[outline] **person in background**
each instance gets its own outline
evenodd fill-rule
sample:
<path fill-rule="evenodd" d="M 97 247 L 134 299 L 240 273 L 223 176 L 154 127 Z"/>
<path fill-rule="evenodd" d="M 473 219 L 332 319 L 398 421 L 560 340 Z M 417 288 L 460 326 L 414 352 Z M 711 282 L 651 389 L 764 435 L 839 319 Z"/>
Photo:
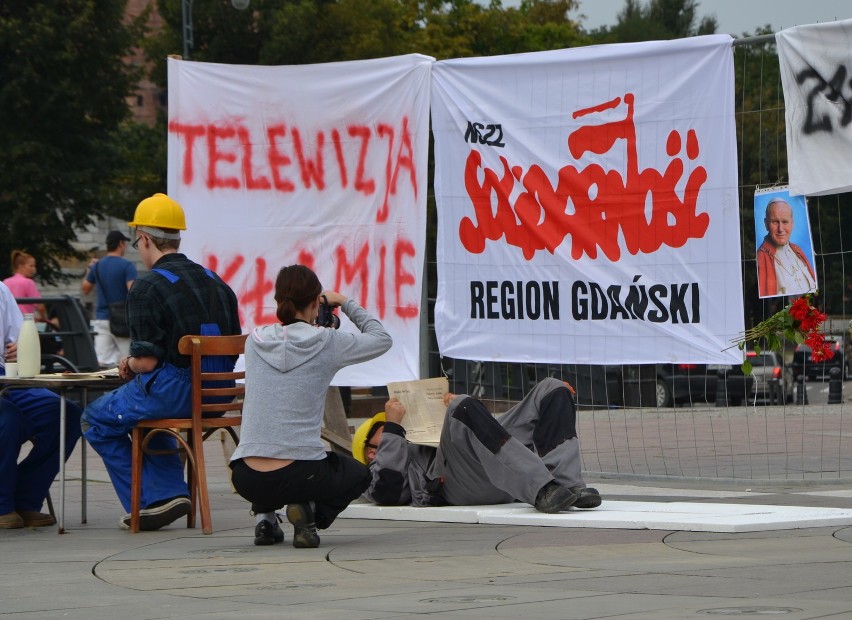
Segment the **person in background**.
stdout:
<path fill-rule="evenodd" d="M 120 501 L 128 513 L 119 520 L 119 526 L 128 530 L 130 521 L 131 445 L 129 433 L 139 420 L 191 416 L 191 357 L 179 354 L 178 342 L 184 335 L 235 335 L 241 333 L 236 296 L 229 286 L 217 275 L 179 253 L 181 231 L 186 229 L 185 215 L 180 205 L 168 196 L 159 193 L 140 202 L 129 225 L 137 230 L 134 246 L 149 271 L 137 278 L 128 295 L 127 312 L 131 338 L 130 354 L 119 361 L 118 372 L 128 383 L 88 404 L 82 422 L 85 437 L 102 458 Z M 143 465 L 140 530 L 157 530 L 188 514 L 191 506 L 180 457 L 173 454 L 145 455 Z M 159 433 L 147 444 L 151 450 L 175 450 L 177 440 Z M 219 370 L 232 370 L 236 359 L 228 358 Z"/>
<path fill-rule="evenodd" d="M 566 383 L 549 377 L 538 383 L 523 400 L 496 419 L 475 397 L 447 393 L 444 398 L 447 409 L 438 447 L 410 444 L 406 440 L 402 421 L 406 412 L 405 406 L 394 397 L 386 402 L 385 411 L 364 422 L 355 433 L 353 440 L 353 456 L 370 467 L 371 481 L 364 498 L 381 505 L 439 506 L 444 505 L 485 505 L 522 501 L 545 513 L 556 513 L 572 508 L 596 508 L 602 501 L 597 489 L 587 487 L 582 477 L 579 440 L 576 431 L 576 413 L 572 390 Z"/>
<path fill-rule="evenodd" d="M 82 294 L 89 294 L 93 289 L 97 289 L 97 303 L 94 324 L 96 335 L 94 340 L 96 352 L 99 363 L 102 367 L 115 366 L 121 358 L 129 355 L 130 337 L 121 337 L 113 334 L 110 328 L 110 304 L 126 301 L 129 289 L 138 275 L 135 265 L 124 258 L 129 238 L 116 229 L 109 232 L 106 238 L 107 254 L 100 260 L 94 259 L 89 263 L 81 285 Z"/>
<path fill-rule="evenodd" d="M 246 389 L 240 440 L 231 460 L 232 481 L 237 492 L 251 503 L 256 520 L 254 545 L 269 545 L 284 541 L 284 534 L 279 526 L 276 511 L 286 505 L 286 517 L 294 528 L 293 546 L 299 548 L 317 548 L 321 540 L 316 530 L 328 528 L 340 512 L 367 488 L 369 477 L 368 469 L 350 457 L 326 451 L 320 436 L 327 390 L 335 374 L 344 367 L 378 357 L 390 349 L 393 341 L 380 322 L 353 300 L 335 291 L 324 291 L 316 274 L 304 265 L 293 265 L 280 269 L 275 286 L 276 314 L 281 323 L 255 328 L 247 338 L 245 352 Z M 351 333 L 316 324 L 321 302 L 327 307 L 340 307 L 360 333 Z"/>
<path fill-rule="evenodd" d="M 49 390 L 39 388 L 13 389 L 5 390 L 0 398 L 0 529 L 48 526 L 56 522 L 52 516 L 40 512 L 50 487 L 59 469 L 60 431 L 60 397 Z M 6 376 L 6 365 L 17 361 L 17 340 L 23 318 L 12 293 L 5 284 L 0 285 L 0 374 Z M 80 436 L 81 407 L 70 401 L 66 401 L 66 434 L 65 459 L 70 456 Z M 33 445 L 26 458 L 17 464 L 21 446 L 31 440 Z"/>
<path fill-rule="evenodd" d="M 796 295 L 816 291 L 816 278 L 814 270 L 803 249 L 790 241 L 794 224 L 793 211 L 788 202 L 780 198 L 776 198 L 767 203 L 764 221 L 767 232 L 763 242 L 757 251 L 757 261 L 759 296 L 764 297 L 780 295 Z"/>
<path fill-rule="evenodd" d="M 42 297 L 33 279 L 37 271 L 36 261 L 35 257 L 21 250 L 13 250 L 11 254 L 11 266 L 13 275 L 2 281 L 9 288 L 14 298 L 33 298 Z M 51 322 L 44 304 L 28 303 L 29 304 L 17 304 L 22 314 L 33 314 L 36 322 Z"/>

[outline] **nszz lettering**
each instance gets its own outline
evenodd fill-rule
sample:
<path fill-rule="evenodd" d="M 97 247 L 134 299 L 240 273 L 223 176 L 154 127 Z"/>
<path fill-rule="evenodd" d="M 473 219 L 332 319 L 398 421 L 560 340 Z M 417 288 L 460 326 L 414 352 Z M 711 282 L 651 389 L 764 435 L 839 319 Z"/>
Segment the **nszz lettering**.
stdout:
<path fill-rule="evenodd" d="M 486 124 L 468 121 L 468 126 L 464 136 L 465 141 L 474 144 L 480 144 L 498 147 L 505 147 L 503 140 L 503 132 L 501 124 Z"/>

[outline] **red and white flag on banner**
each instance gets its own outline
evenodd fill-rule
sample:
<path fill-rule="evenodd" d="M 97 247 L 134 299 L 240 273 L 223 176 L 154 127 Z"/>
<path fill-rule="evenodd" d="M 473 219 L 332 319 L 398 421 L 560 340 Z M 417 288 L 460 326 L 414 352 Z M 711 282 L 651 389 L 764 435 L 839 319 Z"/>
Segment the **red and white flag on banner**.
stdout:
<path fill-rule="evenodd" d="M 784 95 L 789 182 L 790 194 L 821 195 L 852 191 L 849 162 L 852 157 L 852 19 L 834 22 L 801 26 L 783 30 L 775 35 L 780 62 L 782 86 Z"/>
<path fill-rule="evenodd" d="M 465 359 L 523 362 L 618 364 L 663 362 L 738 363 L 742 354 L 729 341 L 743 331 L 743 314 L 731 36 L 716 35 L 673 41 L 599 46 L 547 52 L 438 62 L 433 68 L 432 115 L 436 154 L 436 195 L 438 206 L 438 295 L 435 313 L 438 344 L 442 355 Z"/>
<path fill-rule="evenodd" d="M 316 271 L 323 285 L 353 298 L 379 318 L 394 338 L 392 350 L 375 360 L 344 369 L 335 378 L 335 385 L 376 385 L 419 377 L 420 307 L 425 244 L 430 72 L 434 59 L 417 54 L 392 58 L 305 66 L 238 66 L 169 60 L 169 194 L 185 207 L 188 227 L 180 247 L 188 256 L 217 272 L 237 292 L 244 329 L 275 322 L 274 280 L 280 267 L 300 262 Z M 356 329 L 342 316 L 342 329 Z"/>

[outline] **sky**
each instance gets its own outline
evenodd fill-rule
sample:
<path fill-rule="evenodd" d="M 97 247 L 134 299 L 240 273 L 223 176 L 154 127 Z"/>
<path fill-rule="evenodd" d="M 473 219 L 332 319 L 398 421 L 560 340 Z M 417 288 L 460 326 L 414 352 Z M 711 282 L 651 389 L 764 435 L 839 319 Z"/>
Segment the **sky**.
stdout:
<path fill-rule="evenodd" d="M 735 37 L 741 36 L 744 32 L 753 33 L 758 27 L 768 24 L 772 27 L 773 32 L 794 26 L 847 19 L 852 19 L 852 1 L 846 0 L 698 0 L 698 18 L 715 14 L 719 26 L 716 32 L 730 34 Z M 616 24 L 617 14 L 624 8 L 624 0 L 580 0 L 580 12 L 588 17 L 582 22 L 585 30 L 592 30 L 598 27 Z M 503 1 L 504 7 L 512 3 Z M 641 0 L 645 5 L 648 0 Z"/>

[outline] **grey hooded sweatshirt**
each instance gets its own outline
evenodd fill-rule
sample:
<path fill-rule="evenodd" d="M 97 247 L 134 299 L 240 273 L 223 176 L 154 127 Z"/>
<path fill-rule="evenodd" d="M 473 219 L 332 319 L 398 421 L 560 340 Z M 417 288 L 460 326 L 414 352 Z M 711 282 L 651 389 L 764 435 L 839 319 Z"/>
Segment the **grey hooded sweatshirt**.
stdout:
<path fill-rule="evenodd" d="M 233 454 L 231 461 L 251 456 L 301 460 L 322 460 L 326 454 L 320 435 L 327 389 L 335 374 L 344 367 L 378 357 L 390 349 L 393 341 L 380 322 L 350 298 L 340 307 L 361 333 L 355 334 L 299 322 L 288 325 L 276 324 L 259 327 L 253 330 L 247 339 L 245 348 L 246 390 L 239 445 Z"/>

